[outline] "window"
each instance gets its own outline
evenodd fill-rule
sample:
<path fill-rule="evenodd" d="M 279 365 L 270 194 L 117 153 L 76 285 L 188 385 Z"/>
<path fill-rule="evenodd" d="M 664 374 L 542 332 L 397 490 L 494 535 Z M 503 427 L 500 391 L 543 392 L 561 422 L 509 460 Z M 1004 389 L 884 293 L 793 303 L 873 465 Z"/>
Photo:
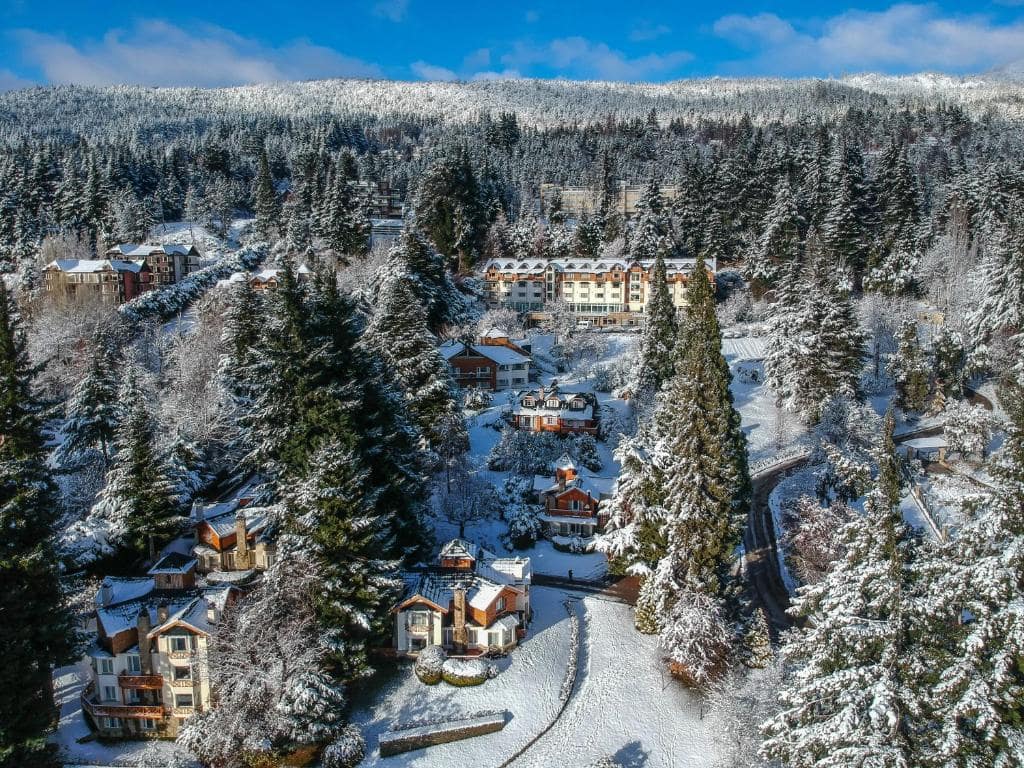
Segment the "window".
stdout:
<path fill-rule="evenodd" d="M 534 407 L 535 402 L 533 398 L 529 397 L 523 399 L 522 404 L 525 407 Z"/>
<path fill-rule="evenodd" d="M 116 687 L 112 686 L 103 686 L 103 701 L 117 701 L 117 691 Z"/>
<path fill-rule="evenodd" d="M 559 400 L 556 398 L 552 398 L 547 400 L 546 405 L 549 408 L 559 408 L 560 404 Z"/>
<path fill-rule="evenodd" d="M 551 426 L 557 425 L 558 421 L 557 417 L 551 416 L 547 416 L 544 420 L 544 424 Z"/>
<path fill-rule="evenodd" d="M 174 698 L 174 705 L 178 708 L 189 708 L 193 707 L 193 698 L 192 694 L 176 694 Z"/>
<path fill-rule="evenodd" d="M 571 408 L 575 410 L 582 410 L 584 406 L 583 400 L 579 399 L 574 399 L 571 404 Z"/>
<path fill-rule="evenodd" d="M 580 510 L 580 502 L 577 500 L 571 500 L 569 506 L 570 510 L 575 511 Z"/>
<path fill-rule="evenodd" d="M 180 636 L 172 636 L 170 639 L 170 650 L 173 652 L 184 652 L 188 650 L 188 638 Z"/>
<path fill-rule="evenodd" d="M 504 596 L 499 597 L 496 603 L 496 611 L 500 613 L 504 611 L 506 606 L 506 602 Z"/>
<path fill-rule="evenodd" d="M 429 622 L 429 617 L 427 613 L 422 611 L 410 612 L 410 626 L 427 626 Z"/>
<path fill-rule="evenodd" d="M 109 675 L 114 674 L 113 659 L 105 658 L 96 660 L 98 661 L 98 670 L 99 674 Z"/>
<path fill-rule="evenodd" d="M 173 679 L 177 681 L 184 680 L 192 680 L 191 667 L 173 666 Z"/>
<path fill-rule="evenodd" d="M 141 671 L 140 657 L 137 654 L 127 655 L 127 667 L 129 672 L 136 673 Z"/>
<path fill-rule="evenodd" d="M 116 729 L 120 727 L 120 723 L 119 718 L 108 717 L 101 718 L 103 727 L 109 729 Z"/>

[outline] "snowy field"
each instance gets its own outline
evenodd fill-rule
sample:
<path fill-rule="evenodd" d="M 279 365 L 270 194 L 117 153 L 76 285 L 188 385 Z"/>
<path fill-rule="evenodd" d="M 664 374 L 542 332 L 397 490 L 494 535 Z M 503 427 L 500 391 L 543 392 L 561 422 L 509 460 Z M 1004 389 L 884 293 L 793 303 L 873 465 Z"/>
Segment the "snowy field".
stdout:
<path fill-rule="evenodd" d="M 497 660 L 502 673 L 479 687 L 458 689 L 445 685 L 425 686 L 416 679 L 409 664 L 401 667 L 397 676 L 386 684 L 372 703 L 357 706 L 352 720 L 363 729 L 368 741 L 368 755 L 363 764 L 369 768 L 399 766 L 500 765 L 547 725 L 559 706 L 558 694 L 569 656 L 570 622 L 562 602 L 567 599 L 579 601 L 583 616 L 578 679 L 568 706 L 553 728 L 512 765 L 527 768 L 580 768 L 601 757 L 615 755 L 622 765 L 654 768 L 711 766 L 717 753 L 711 738 L 716 731 L 713 715 L 702 714 L 701 702 L 667 674 L 654 637 L 641 635 L 633 629 L 631 607 L 597 597 L 538 587 L 531 592 L 535 614 L 527 640 L 505 659 Z M 504 731 L 382 759 L 377 749 L 377 737 L 393 723 L 458 716 L 504 708 L 512 714 Z"/>

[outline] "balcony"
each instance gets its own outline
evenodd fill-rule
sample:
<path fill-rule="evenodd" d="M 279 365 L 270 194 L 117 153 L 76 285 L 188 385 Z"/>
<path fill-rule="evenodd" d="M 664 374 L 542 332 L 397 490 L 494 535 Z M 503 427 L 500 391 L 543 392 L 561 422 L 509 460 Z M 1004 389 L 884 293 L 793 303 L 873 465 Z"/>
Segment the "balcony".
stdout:
<path fill-rule="evenodd" d="M 164 683 L 163 676 L 159 674 L 130 674 L 124 672 L 118 675 L 118 684 L 123 689 L 161 690 Z"/>
<path fill-rule="evenodd" d="M 94 718 L 107 717 L 137 719 L 160 719 L 164 717 L 164 709 L 162 705 L 126 705 L 114 703 L 97 703 L 84 693 L 81 697 L 82 708 Z"/>
<path fill-rule="evenodd" d="M 172 688 L 192 688 L 196 681 L 190 677 L 188 678 L 183 678 L 173 679 L 169 682 Z"/>

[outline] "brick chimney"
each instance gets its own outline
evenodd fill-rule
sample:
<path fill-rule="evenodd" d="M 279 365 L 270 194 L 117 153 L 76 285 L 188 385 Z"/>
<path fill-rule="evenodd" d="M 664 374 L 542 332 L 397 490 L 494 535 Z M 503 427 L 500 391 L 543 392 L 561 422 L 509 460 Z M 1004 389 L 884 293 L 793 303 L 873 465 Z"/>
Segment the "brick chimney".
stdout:
<path fill-rule="evenodd" d="M 141 670 L 143 674 L 152 674 L 152 662 L 150 648 L 150 642 L 148 635 L 151 630 L 151 626 L 148 608 L 144 606 L 140 609 L 137 620 L 138 646 L 139 650 Z"/>
<path fill-rule="evenodd" d="M 235 518 L 236 554 L 236 570 L 244 570 L 250 567 L 249 563 L 250 555 L 247 538 L 246 525 L 246 517 L 244 511 L 239 508 Z"/>
<path fill-rule="evenodd" d="M 466 625 L 466 592 L 464 587 L 460 585 L 453 588 L 453 631 L 452 638 L 454 646 L 460 650 L 465 650 L 468 643 L 468 633 Z"/>

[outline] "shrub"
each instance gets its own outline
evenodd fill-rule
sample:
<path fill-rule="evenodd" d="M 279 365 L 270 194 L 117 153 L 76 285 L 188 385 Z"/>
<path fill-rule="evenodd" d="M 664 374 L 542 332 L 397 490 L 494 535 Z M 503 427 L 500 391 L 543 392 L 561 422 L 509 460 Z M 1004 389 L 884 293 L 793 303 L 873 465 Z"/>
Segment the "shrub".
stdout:
<path fill-rule="evenodd" d="M 435 645 L 429 645 L 419 653 L 414 666 L 414 671 L 419 680 L 425 684 L 434 685 L 442 681 L 442 669 L 447 660 L 447 654 L 441 646 Z"/>
<path fill-rule="evenodd" d="M 442 674 L 444 681 L 453 686 L 462 687 L 480 685 L 497 674 L 496 668 L 481 659 L 449 659 L 442 665 Z"/>
<path fill-rule="evenodd" d="M 542 531 L 542 525 L 534 509 L 521 503 L 512 507 L 508 514 L 508 526 L 507 539 L 513 548 L 520 549 L 527 549 L 535 544 Z"/>
<path fill-rule="evenodd" d="M 353 768 L 365 758 L 366 749 L 365 741 L 358 729 L 350 725 L 345 727 L 340 736 L 325 749 L 322 758 L 323 768 Z"/>
<path fill-rule="evenodd" d="M 493 395 L 488 391 L 476 388 L 466 389 L 464 401 L 465 407 L 470 410 L 479 411 L 486 409 L 493 403 Z"/>

